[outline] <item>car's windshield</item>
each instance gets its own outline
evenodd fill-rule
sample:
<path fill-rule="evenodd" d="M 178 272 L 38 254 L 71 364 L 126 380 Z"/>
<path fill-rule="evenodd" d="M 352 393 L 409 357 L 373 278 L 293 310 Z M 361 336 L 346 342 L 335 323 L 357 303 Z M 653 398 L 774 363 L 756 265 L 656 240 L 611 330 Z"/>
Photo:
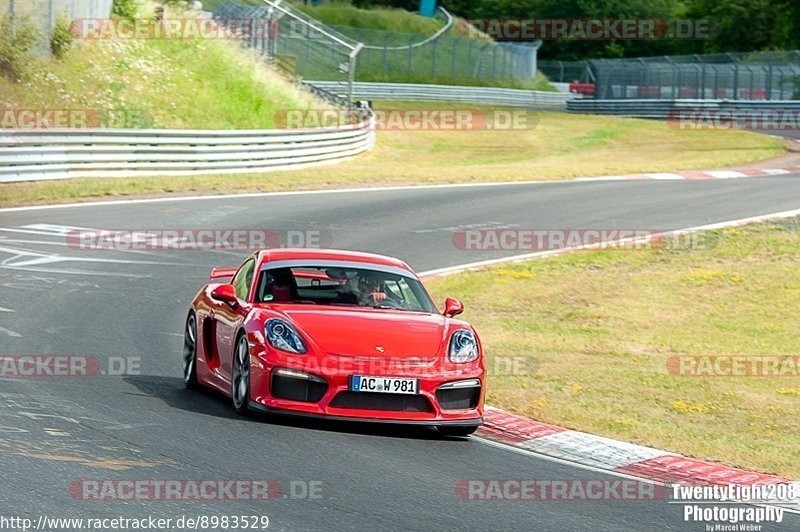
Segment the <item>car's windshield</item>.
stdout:
<path fill-rule="evenodd" d="M 256 294 L 256 302 L 265 303 L 312 304 L 323 305 L 355 306 L 435 313 L 435 307 L 421 283 L 415 278 L 390 271 L 357 267 L 304 266 L 267 268 L 261 272 Z"/>

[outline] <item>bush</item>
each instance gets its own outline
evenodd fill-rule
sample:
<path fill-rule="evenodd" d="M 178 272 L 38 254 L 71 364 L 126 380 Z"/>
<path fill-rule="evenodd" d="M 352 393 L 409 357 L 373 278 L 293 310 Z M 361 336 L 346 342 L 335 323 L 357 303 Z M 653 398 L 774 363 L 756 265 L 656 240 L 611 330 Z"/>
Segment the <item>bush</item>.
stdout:
<path fill-rule="evenodd" d="M 113 0 L 112 11 L 112 15 L 119 18 L 135 18 L 138 12 L 138 5 L 136 0 Z"/>
<path fill-rule="evenodd" d="M 18 80 L 23 76 L 27 67 L 34 58 L 34 52 L 40 35 L 31 24 L 18 18 L 7 16 L 0 17 L 0 75 L 13 80 Z"/>
<path fill-rule="evenodd" d="M 50 40 L 50 48 L 54 57 L 60 59 L 67 53 L 72 46 L 74 39 L 71 29 L 70 22 L 66 15 L 60 15 L 57 19 L 53 28 Z"/>

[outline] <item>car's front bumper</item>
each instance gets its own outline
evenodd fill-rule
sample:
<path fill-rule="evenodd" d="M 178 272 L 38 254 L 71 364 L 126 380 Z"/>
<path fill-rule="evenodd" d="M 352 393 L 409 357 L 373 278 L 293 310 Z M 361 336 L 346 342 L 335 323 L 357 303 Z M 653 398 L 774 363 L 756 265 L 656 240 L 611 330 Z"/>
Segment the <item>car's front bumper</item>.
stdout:
<path fill-rule="evenodd" d="M 422 420 L 406 420 L 375 418 L 355 417 L 351 417 L 323 414 L 317 414 L 299 411 L 268 407 L 258 402 L 251 401 L 249 405 L 252 410 L 261 413 L 271 415 L 276 415 L 343 422 L 371 423 L 376 424 L 424 426 L 429 427 L 479 427 L 485 422 L 482 417 L 473 419 L 455 420 L 440 420 L 436 421 Z"/>
<path fill-rule="evenodd" d="M 435 426 L 478 426 L 482 424 L 483 402 L 485 392 L 484 369 L 481 361 L 471 364 L 457 365 L 447 362 L 435 362 L 415 364 L 391 363 L 379 368 L 364 365 L 355 360 L 339 357 L 332 364 L 328 358 L 322 364 L 319 358 L 258 353 L 251 357 L 251 401 L 256 410 L 273 413 L 289 413 L 351 421 L 368 421 L 384 423 L 399 423 Z M 350 391 L 350 378 L 354 375 L 365 375 L 383 377 L 412 378 L 419 380 L 419 395 L 401 396 L 394 394 L 367 394 Z M 274 373 L 278 370 L 289 370 L 307 374 L 324 381 L 324 390 L 315 395 L 307 392 L 305 400 L 289 400 L 274 387 Z M 442 385 L 469 380 L 478 380 L 474 400 L 469 401 L 469 407 L 451 408 L 436 396 Z"/>

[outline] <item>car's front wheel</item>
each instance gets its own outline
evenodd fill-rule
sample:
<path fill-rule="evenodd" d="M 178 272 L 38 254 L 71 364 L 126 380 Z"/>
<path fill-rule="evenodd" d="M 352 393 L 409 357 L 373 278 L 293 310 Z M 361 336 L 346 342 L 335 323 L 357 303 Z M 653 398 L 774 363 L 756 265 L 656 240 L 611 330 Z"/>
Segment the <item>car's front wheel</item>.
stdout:
<path fill-rule="evenodd" d="M 232 387 L 232 391 L 231 395 L 234 409 L 238 414 L 246 414 L 249 408 L 250 390 L 250 363 L 249 344 L 246 335 L 242 334 L 237 342 L 236 349 L 233 362 L 231 383 Z"/>
<path fill-rule="evenodd" d="M 196 317 L 193 312 L 187 319 L 184 336 L 183 359 L 183 378 L 185 387 L 191 389 L 196 389 L 198 386 L 196 362 L 197 326 Z"/>
<path fill-rule="evenodd" d="M 438 426 L 438 432 L 444 436 L 461 437 L 465 437 L 470 435 L 474 433 L 478 428 L 478 426 Z"/>

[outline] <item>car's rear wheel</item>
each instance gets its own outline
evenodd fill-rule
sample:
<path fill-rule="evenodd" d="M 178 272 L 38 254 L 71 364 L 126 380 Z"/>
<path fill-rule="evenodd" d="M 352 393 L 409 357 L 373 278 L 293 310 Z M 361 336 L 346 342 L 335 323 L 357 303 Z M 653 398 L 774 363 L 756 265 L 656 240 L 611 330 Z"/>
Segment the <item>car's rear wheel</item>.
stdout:
<path fill-rule="evenodd" d="M 458 437 L 465 437 L 470 435 L 474 433 L 478 428 L 478 426 L 438 426 L 438 432 L 443 435 L 447 436 Z"/>
<path fill-rule="evenodd" d="M 238 339 L 234 356 L 231 381 L 232 389 L 231 397 L 235 411 L 240 414 L 244 414 L 248 412 L 250 393 L 250 363 L 249 344 L 246 335 L 242 334 Z"/>
<path fill-rule="evenodd" d="M 198 386 L 196 362 L 197 328 L 196 316 L 193 312 L 187 319 L 184 336 L 183 359 L 183 376 L 185 388 L 196 389 Z"/>

